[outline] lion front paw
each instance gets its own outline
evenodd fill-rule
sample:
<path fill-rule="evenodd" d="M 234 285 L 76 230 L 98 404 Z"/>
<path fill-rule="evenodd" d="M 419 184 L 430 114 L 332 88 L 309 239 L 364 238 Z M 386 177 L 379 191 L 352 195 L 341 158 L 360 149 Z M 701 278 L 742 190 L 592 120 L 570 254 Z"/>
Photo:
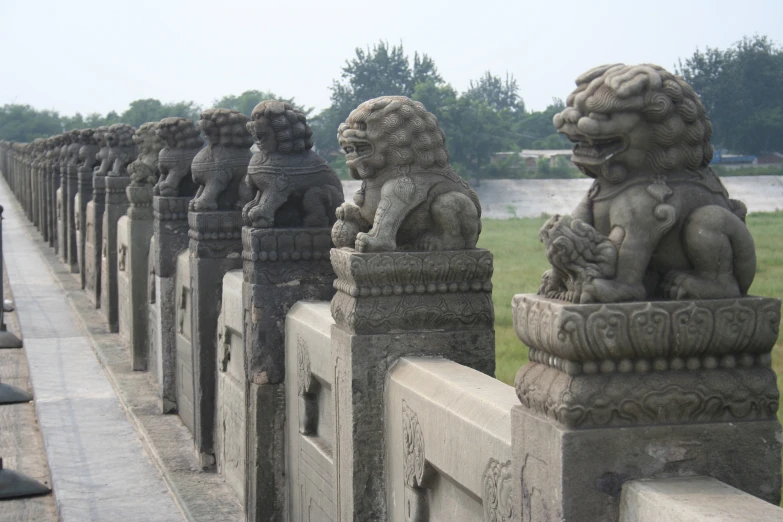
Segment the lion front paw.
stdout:
<path fill-rule="evenodd" d="M 359 252 L 376 252 L 393 251 L 397 248 L 395 242 L 373 236 L 368 233 L 361 232 L 357 234 L 355 248 Z"/>
<path fill-rule="evenodd" d="M 735 297 L 740 297 L 739 286 L 736 279 L 730 274 L 720 274 L 715 280 L 685 271 L 672 271 L 667 273 L 662 283 L 664 295 L 668 298 L 673 300 L 694 299 L 713 299 Z"/>
<path fill-rule="evenodd" d="M 215 202 L 193 199 L 189 204 L 190 210 L 197 211 L 213 211 L 218 209 L 218 204 Z"/>
<path fill-rule="evenodd" d="M 274 218 L 273 218 L 250 211 L 249 217 L 253 227 L 258 228 L 272 228 L 274 225 Z"/>
<path fill-rule="evenodd" d="M 583 304 L 592 303 L 639 301 L 646 299 L 646 291 L 642 283 L 628 284 L 613 280 L 603 279 L 595 279 L 590 282 L 583 285 L 579 302 Z"/>

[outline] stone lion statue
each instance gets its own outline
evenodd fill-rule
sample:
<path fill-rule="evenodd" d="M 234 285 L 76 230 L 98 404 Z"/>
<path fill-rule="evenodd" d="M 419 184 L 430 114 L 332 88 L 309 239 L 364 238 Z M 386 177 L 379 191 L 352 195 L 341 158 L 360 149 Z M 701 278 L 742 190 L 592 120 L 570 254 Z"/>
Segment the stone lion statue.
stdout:
<path fill-rule="evenodd" d="M 581 303 L 630 301 L 651 298 L 690 299 L 728 298 L 745 295 L 753 280 L 756 267 L 754 242 L 744 222 L 746 205 L 731 198 L 709 164 L 712 158 L 711 126 L 699 98 L 686 82 L 656 65 L 613 65 L 596 67 L 576 79 L 577 89 L 567 98 L 567 107 L 553 118 L 556 129 L 575 143 L 572 160 L 581 170 L 596 181 L 570 217 L 553 216 L 542 229 L 541 237 L 553 268 L 544 275 L 539 294 Z"/>
<path fill-rule="evenodd" d="M 199 130 L 191 119 L 179 117 L 169 117 L 160 121 L 156 131 L 159 137 L 165 142 L 165 146 L 160 152 L 158 158 L 158 166 L 160 174 L 159 180 L 154 190 L 156 195 L 169 197 L 188 196 L 194 195 L 196 188 L 191 175 L 191 163 L 203 145 Z"/>
<path fill-rule="evenodd" d="M 158 180 L 158 154 L 164 145 L 163 141 L 157 133 L 158 126 L 158 122 L 148 122 L 141 125 L 136 131 L 133 137 L 133 141 L 136 146 L 137 152 L 137 157 L 128 167 L 132 186 L 154 186 Z"/>
<path fill-rule="evenodd" d="M 235 110 L 223 109 L 210 109 L 202 112 L 198 125 L 206 137 L 207 145 L 194 158 L 191 165 L 193 180 L 200 185 L 194 198 L 189 205 L 190 210 L 201 211 L 242 209 L 243 205 L 252 197 L 244 180 L 249 162 L 252 154 L 249 150 L 253 143 L 253 139 L 248 132 L 246 126 L 249 120 L 247 116 Z"/>
<path fill-rule="evenodd" d="M 252 158 L 248 168 L 246 182 L 255 193 L 255 198 L 244 207 L 243 214 L 247 225 L 260 228 L 281 227 L 331 227 L 336 221 L 335 210 L 344 200 L 341 182 L 328 163 L 312 150 L 312 131 L 306 121 L 306 116 L 288 103 L 274 100 L 259 102 L 252 112 L 247 128 L 254 139 L 259 150 Z"/>
<path fill-rule="evenodd" d="M 364 102 L 356 108 L 338 129 L 338 140 L 346 156 L 346 163 L 353 178 L 362 180 L 362 186 L 354 197 L 354 203 L 345 203 L 337 209 L 337 220 L 332 231 L 332 239 L 336 247 L 354 247 L 358 252 L 471 249 L 475 247 L 481 228 L 481 207 L 475 192 L 449 165 L 449 155 L 445 145 L 445 136 L 435 116 L 427 111 L 422 104 L 401 96 L 386 96 Z"/>
<path fill-rule="evenodd" d="M 96 156 L 96 161 L 98 164 L 94 169 L 94 175 L 98 175 L 103 176 L 107 175 L 111 167 L 109 150 L 109 146 L 106 139 L 106 135 L 108 131 L 109 126 L 99 126 L 95 131 L 93 136 L 99 148 L 99 150 Z"/>
<path fill-rule="evenodd" d="M 79 140 L 81 145 L 79 152 L 79 172 L 85 171 L 88 174 L 92 172 L 96 161 L 96 154 L 98 153 L 99 149 L 95 136 L 96 129 L 88 128 L 80 130 Z"/>
<path fill-rule="evenodd" d="M 123 123 L 118 123 L 108 127 L 105 134 L 106 143 L 109 149 L 108 153 L 111 166 L 111 170 L 106 174 L 109 176 L 128 176 L 127 166 L 134 161 L 137 153 L 134 141 L 134 137 L 136 130 L 133 126 Z"/>

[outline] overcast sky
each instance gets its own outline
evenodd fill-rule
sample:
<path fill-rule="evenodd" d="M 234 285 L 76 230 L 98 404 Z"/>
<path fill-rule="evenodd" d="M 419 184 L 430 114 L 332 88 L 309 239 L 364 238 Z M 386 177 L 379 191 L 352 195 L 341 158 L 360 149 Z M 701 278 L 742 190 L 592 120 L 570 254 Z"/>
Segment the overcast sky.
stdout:
<path fill-rule="evenodd" d="M 294 97 L 299 103 L 321 109 L 329 105 L 329 87 L 357 46 L 366 47 L 383 38 L 391 44 L 402 43 L 410 56 L 415 50 L 431 55 L 444 79 L 461 92 L 487 69 L 500 76 L 508 72 L 517 77 L 528 110 L 542 110 L 555 96 L 565 98 L 579 74 L 596 65 L 611 62 L 637 63 L 650 62 L 672 69 L 677 60 L 707 46 L 725 48 L 749 34 L 769 35 L 777 44 L 783 43 L 783 0 L 546 1 L 516 0 L 434 0 L 371 2 L 228 0 L 126 0 L 110 1 L 0 0 L 0 104 L 20 103 L 59 111 L 64 114 L 123 111 L 131 100 L 152 97 L 167 102 L 185 100 L 208 106 L 220 96 L 256 89 Z"/>

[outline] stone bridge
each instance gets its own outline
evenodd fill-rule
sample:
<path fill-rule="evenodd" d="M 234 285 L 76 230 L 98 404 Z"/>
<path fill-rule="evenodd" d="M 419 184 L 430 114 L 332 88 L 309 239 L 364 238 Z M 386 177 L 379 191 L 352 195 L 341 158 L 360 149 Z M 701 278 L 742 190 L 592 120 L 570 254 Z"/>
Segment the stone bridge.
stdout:
<path fill-rule="evenodd" d="M 254 207 L 243 206 L 235 176 L 261 176 L 276 157 L 262 147 L 259 115 L 254 132 L 261 149 L 251 158 L 248 141 L 223 141 L 220 150 L 202 146 L 189 120 L 155 122 L 159 144 L 145 131 L 119 126 L 71 133 L 32 144 L 4 143 L 0 149 L 0 201 L 5 207 L 5 259 L 18 310 L 58 512 L 62 520 L 445 521 L 618 521 L 781 520 L 781 431 L 776 416 L 779 395 L 769 361 L 780 321 L 780 300 L 751 297 L 580 305 L 533 295 L 517 295 L 512 303 L 516 332 L 530 351 L 530 362 L 519 370 L 516 389 L 495 380 L 491 252 L 473 247 L 379 252 L 333 247 L 332 219 L 281 223 L 295 190 L 280 200 L 274 224 L 260 228 L 267 196 L 257 192 Z M 304 171 L 326 183 L 323 164 L 312 157 L 274 169 L 295 186 Z M 326 188 L 307 201 L 328 201 Z M 330 198 L 327 213 L 341 203 Z M 208 118 L 242 118 L 228 113 Z"/>

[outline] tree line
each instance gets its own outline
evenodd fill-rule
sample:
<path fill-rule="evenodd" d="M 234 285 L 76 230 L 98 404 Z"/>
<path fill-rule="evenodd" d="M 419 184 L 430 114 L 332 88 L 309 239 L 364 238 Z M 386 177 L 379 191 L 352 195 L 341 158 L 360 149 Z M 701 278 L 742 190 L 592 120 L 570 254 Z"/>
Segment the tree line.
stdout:
<path fill-rule="evenodd" d="M 317 113 L 275 93 L 253 90 L 215 100 L 211 106 L 234 109 L 249 115 L 255 105 L 263 99 L 283 99 L 309 115 L 317 150 L 342 174 L 346 169 L 335 137 L 337 128 L 360 102 L 383 95 L 404 95 L 421 102 L 437 116 L 446 136 L 453 165 L 464 176 L 473 178 L 546 176 L 567 177 L 575 173 L 566 161 L 554 162 L 540 161 L 536 169 L 523 169 L 513 157 L 502 160 L 493 159 L 493 153 L 526 149 L 563 149 L 571 146 L 567 139 L 553 132 L 552 117 L 564 108 L 564 102 L 556 97 L 544 111 L 527 111 L 516 79 L 511 75 L 499 76 L 489 72 L 471 82 L 465 92 L 459 92 L 441 77 L 433 58 L 415 51 L 411 60 L 402 44 L 392 45 L 382 41 L 365 49 L 357 48 L 330 87 L 330 106 Z M 722 50 L 708 47 L 679 62 L 675 71 L 689 82 L 700 96 L 713 123 L 713 143 L 732 152 L 754 154 L 783 151 L 783 50 L 765 36 L 746 37 L 728 49 Z M 66 116 L 50 110 L 38 110 L 28 105 L 8 104 L 0 107 L 0 139 L 27 141 L 73 129 L 123 122 L 136 126 L 171 116 L 183 116 L 196 120 L 203 107 L 193 102 L 164 103 L 154 98 L 132 101 L 125 112 Z"/>

